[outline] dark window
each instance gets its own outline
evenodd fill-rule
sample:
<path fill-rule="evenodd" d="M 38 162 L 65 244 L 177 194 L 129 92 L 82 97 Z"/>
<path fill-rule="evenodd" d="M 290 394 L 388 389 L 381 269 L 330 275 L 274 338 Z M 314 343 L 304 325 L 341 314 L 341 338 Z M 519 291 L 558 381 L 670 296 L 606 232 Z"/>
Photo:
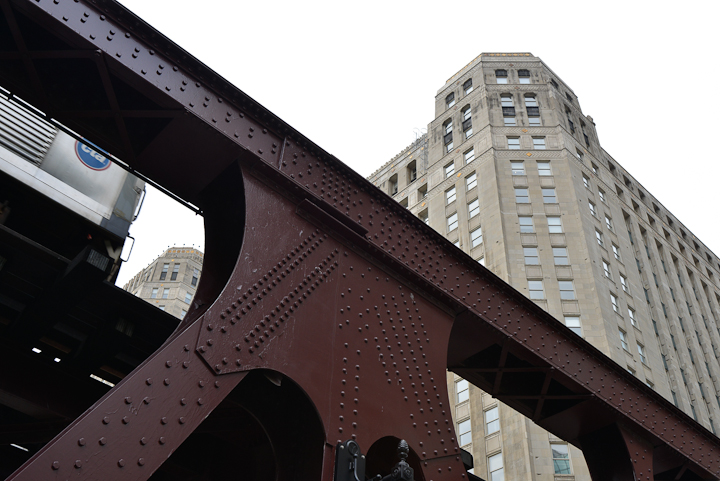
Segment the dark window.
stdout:
<path fill-rule="evenodd" d="M 553 87 L 557 89 L 558 87 L 558 86 L 557 82 L 553 79 L 551 79 L 550 82 Z"/>
<path fill-rule="evenodd" d="M 520 69 L 519 71 L 518 69 L 518 76 L 521 84 L 529 84 L 530 82 L 530 74 L 529 70 L 524 69 Z"/>
<path fill-rule="evenodd" d="M 193 276 L 191 281 L 191 285 L 194 286 L 196 286 L 198 282 L 198 279 L 200 274 L 199 270 L 195 268 L 194 270 L 193 268 Z"/>
<path fill-rule="evenodd" d="M 540 116 L 539 111 L 539 107 L 526 107 L 526 109 L 528 117 L 538 117 Z"/>
<path fill-rule="evenodd" d="M 455 98 L 454 93 L 450 93 L 446 98 L 446 107 L 448 108 L 452 107 L 455 103 Z"/>
<path fill-rule="evenodd" d="M 507 77 L 507 71 L 505 70 L 496 70 L 495 73 L 496 77 Z"/>
<path fill-rule="evenodd" d="M 465 81 L 463 85 L 463 90 L 466 95 L 470 93 L 473 90 L 472 79 L 469 79 Z"/>
<path fill-rule="evenodd" d="M 164 263 L 163 266 L 162 271 L 160 275 L 160 280 L 165 280 L 169 269 L 169 263 Z"/>

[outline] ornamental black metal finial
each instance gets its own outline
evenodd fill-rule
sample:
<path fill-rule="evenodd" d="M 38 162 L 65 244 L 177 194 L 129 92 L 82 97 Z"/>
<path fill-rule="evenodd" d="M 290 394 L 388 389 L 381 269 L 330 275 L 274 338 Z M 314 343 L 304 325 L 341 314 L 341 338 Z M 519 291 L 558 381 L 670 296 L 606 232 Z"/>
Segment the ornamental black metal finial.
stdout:
<path fill-rule="evenodd" d="M 409 448 L 408 444 L 405 440 L 401 440 L 399 443 L 398 448 L 398 455 L 401 460 L 402 461 L 406 461 L 407 458 L 409 453 Z"/>
<path fill-rule="evenodd" d="M 401 440 L 398 445 L 397 449 L 400 460 L 393 469 L 391 474 L 383 478 L 382 481 L 414 481 L 414 469 L 408 464 L 406 460 L 409 454 L 409 448 L 408 444 L 405 440 Z"/>

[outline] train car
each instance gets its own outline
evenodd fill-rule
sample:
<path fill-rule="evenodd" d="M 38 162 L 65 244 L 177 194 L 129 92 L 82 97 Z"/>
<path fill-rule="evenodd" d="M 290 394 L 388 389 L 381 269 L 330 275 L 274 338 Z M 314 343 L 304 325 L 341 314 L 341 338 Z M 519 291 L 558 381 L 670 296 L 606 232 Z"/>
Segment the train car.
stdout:
<path fill-rule="evenodd" d="M 145 191 L 145 183 L 110 160 L 109 156 L 89 142 L 76 139 L 14 101 L 0 97 L 0 224 L 10 231 L 27 238 L 69 259 L 74 258 L 90 244 L 95 251 L 111 259 L 112 266 L 108 269 L 108 280 L 114 281 L 121 262 L 121 253 L 131 224 L 138 214 Z"/>

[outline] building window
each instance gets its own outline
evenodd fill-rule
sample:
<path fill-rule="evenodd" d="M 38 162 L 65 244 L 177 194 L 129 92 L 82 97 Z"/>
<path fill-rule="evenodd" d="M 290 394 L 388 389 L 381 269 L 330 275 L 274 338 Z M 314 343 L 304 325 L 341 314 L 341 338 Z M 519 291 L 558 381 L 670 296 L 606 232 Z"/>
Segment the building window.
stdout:
<path fill-rule="evenodd" d="M 637 346 L 639 356 L 642 363 L 647 365 L 647 361 L 645 353 L 644 346 L 638 343 Z"/>
<path fill-rule="evenodd" d="M 545 150 L 546 146 L 544 137 L 533 137 L 533 148 L 536 150 Z"/>
<path fill-rule="evenodd" d="M 417 174 L 416 161 L 413 161 L 407 165 L 407 174 L 408 182 L 412 182 L 416 180 L 417 176 Z"/>
<path fill-rule="evenodd" d="M 507 126 L 512 126 L 516 125 L 515 113 L 515 109 L 513 99 L 511 94 L 501 94 L 501 103 L 502 111 L 504 119 L 504 124 Z"/>
<path fill-rule="evenodd" d="M 519 216 L 520 233 L 534 233 L 534 227 L 532 217 L 528 216 Z"/>
<path fill-rule="evenodd" d="M 548 217 L 547 220 L 548 221 L 549 233 L 554 234 L 563 233 L 562 223 L 561 222 L 561 218 L 559 217 Z"/>
<path fill-rule="evenodd" d="M 477 173 L 473 173 L 466 177 L 466 188 L 468 191 L 476 187 L 477 183 Z"/>
<path fill-rule="evenodd" d="M 610 295 L 611 299 L 612 307 L 614 311 L 615 312 L 619 314 L 619 303 L 618 299 L 615 295 L 611 293 Z"/>
<path fill-rule="evenodd" d="M 528 265 L 539 265 L 538 252 L 536 247 L 527 247 L 523 248 L 525 264 Z"/>
<path fill-rule="evenodd" d="M 464 446 L 472 442 L 471 422 L 469 419 L 458 423 L 458 434 L 459 442 L 460 446 Z"/>
<path fill-rule="evenodd" d="M 464 155 L 464 160 L 465 164 L 467 164 L 473 160 L 474 160 L 474 148 L 471 148 L 471 149 L 465 152 Z"/>
<path fill-rule="evenodd" d="M 427 197 L 427 184 L 423 185 L 424 186 L 419 187 L 417 193 L 418 193 L 418 197 L 419 199 L 423 199 Z"/>
<path fill-rule="evenodd" d="M 562 247 L 560 248 L 552 248 L 554 259 L 554 265 L 568 265 L 569 263 L 567 249 L 568 248 Z"/>
<path fill-rule="evenodd" d="M 453 129 L 452 120 L 450 119 L 445 122 L 444 126 L 444 143 L 446 152 L 450 152 L 453 148 L 453 135 L 452 131 Z"/>
<path fill-rule="evenodd" d="M 539 107 L 536 98 L 534 94 L 525 94 L 525 105 L 529 123 L 531 125 L 541 125 Z"/>
<path fill-rule="evenodd" d="M 543 203 L 557 203 L 557 199 L 556 195 L 555 190 L 554 188 L 542 188 Z"/>
<path fill-rule="evenodd" d="M 620 274 L 620 280 L 623 291 L 624 291 L 627 293 L 629 293 L 629 288 L 627 283 L 627 279 L 624 275 Z"/>
<path fill-rule="evenodd" d="M 164 305 L 159 305 L 158 307 L 161 311 L 165 311 L 165 307 L 167 306 Z"/>
<path fill-rule="evenodd" d="M 608 216 L 606 214 L 605 219 L 606 225 L 608 229 L 608 230 L 612 231 L 613 229 L 612 219 Z"/>
<path fill-rule="evenodd" d="M 456 395 L 457 403 L 460 403 L 469 400 L 469 384 L 467 380 L 461 379 L 455 383 L 456 389 Z"/>
<path fill-rule="evenodd" d="M 181 318 L 184 318 L 186 316 L 187 312 L 187 310 L 183 309 L 181 309 Z"/>
<path fill-rule="evenodd" d="M 624 331 L 620 330 L 619 329 L 619 334 L 622 348 L 627 351 L 629 352 L 626 334 Z"/>
<path fill-rule="evenodd" d="M 397 174 L 394 174 L 388 181 L 388 192 L 390 195 L 394 195 L 398 193 L 398 178 Z"/>
<path fill-rule="evenodd" d="M 573 283 L 572 281 L 558 281 L 559 285 L 560 295 L 561 300 L 573 300 L 576 298 L 575 295 Z"/>
<path fill-rule="evenodd" d="M 585 175 L 583 173 L 582 177 L 583 179 L 583 183 L 586 188 L 590 189 L 590 182 L 589 178 Z"/>
<path fill-rule="evenodd" d="M 619 261 L 621 260 L 620 256 L 619 249 L 615 244 L 612 244 L 612 250 L 615 258 Z"/>
<path fill-rule="evenodd" d="M 578 149 L 576 149 L 576 157 L 582 162 L 584 159 L 584 153 Z M 593 172 L 597 173 L 596 171 Z"/>
<path fill-rule="evenodd" d="M 499 431 L 500 426 L 499 419 L 499 410 L 498 406 L 496 406 L 484 412 L 485 423 L 486 429 L 486 435 L 489 435 Z"/>
<path fill-rule="evenodd" d="M 198 280 L 200 273 L 198 269 L 194 268 L 193 271 L 193 276 L 191 282 L 191 286 L 196 286 L 198 282 Z"/>
<path fill-rule="evenodd" d="M 483 240 L 482 231 L 481 227 L 478 227 L 478 228 L 472 231 L 471 234 L 471 240 L 472 246 L 473 248 L 478 246 L 478 245 L 482 244 Z"/>
<path fill-rule="evenodd" d="M 472 218 L 479 214 L 479 201 L 480 200 L 476 199 L 472 201 L 468 204 L 469 219 L 470 218 Z"/>
<path fill-rule="evenodd" d="M 482 257 L 477 260 L 477 261 L 480 265 L 485 266 L 485 259 L 486 258 Z"/>
<path fill-rule="evenodd" d="M 530 299 L 538 300 L 539 299 L 545 299 L 543 288 L 542 281 L 538 280 L 528 280 L 529 295 Z"/>
<path fill-rule="evenodd" d="M 153 299 L 157 298 L 158 290 L 160 289 L 156 288 L 153 288 L 151 294 L 150 298 Z"/>
<path fill-rule="evenodd" d="M 445 178 L 448 178 L 454 175 L 455 171 L 454 166 L 454 162 L 450 162 L 450 163 L 444 166 L 444 172 Z"/>
<path fill-rule="evenodd" d="M 504 473 L 503 464 L 502 453 L 498 453 L 498 454 L 488 457 L 488 463 L 489 481 L 504 481 Z"/>
<path fill-rule="evenodd" d="M 515 188 L 515 195 L 516 203 L 529 203 L 529 193 L 527 188 Z"/>
<path fill-rule="evenodd" d="M 596 164 L 592 163 L 591 162 L 591 167 L 592 171 L 595 175 L 599 175 L 598 172 L 598 166 Z"/>
<path fill-rule="evenodd" d="M 518 75 L 520 84 L 530 84 L 530 74 L 529 70 L 523 69 L 519 70 L 518 71 Z"/>
<path fill-rule="evenodd" d="M 601 247 L 604 247 L 604 243 L 602 233 L 596 230 L 596 239 L 598 243 Z"/>
<path fill-rule="evenodd" d="M 160 275 L 160 280 L 165 280 L 169 269 L 169 263 L 164 263 L 163 266 L 162 271 Z"/>
<path fill-rule="evenodd" d="M 550 164 L 550 162 L 538 162 L 537 164 L 539 177 L 540 176 L 553 176 Z"/>
<path fill-rule="evenodd" d="M 628 309 L 628 315 L 630 319 L 631 324 L 635 327 L 638 327 L 637 321 L 635 317 L 635 312 L 633 309 L 629 308 Z"/>
<path fill-rule="evenodd" d="M 500 70 L 500 69 L 495 71 L 496 81 L 497 84 L 507 84 L 508 82 L 507 75 L 507 71 L 505 70 Z"/>
<path fill-rule="evenodd" d="M 567 444 L 551 444 L 553 460 L 554 474 L 565 474 L 567 475 L 572 474 L 571 472 L 569 459 L 568 446 Z"/>
<path fill-rule="evenodd" d="M 456 200 L 456 188 L 457 187 L 453 186 L 445 192 L 446 200 L 446 204 L 450 204 Z"/>
<path fill-rule="evenodd" d="M 564 321 L 565 325 L 578 335 L 582 335 L 581 326 L 579 317 L 575 316 L 565 316 Z"/>
<path fill-rule="evenodd" d="M 171 280 L 177 280 L 178 275 L 180 266 L 178 263 L 174 264 L 172 273 L 171 274 Z"/>
<path fill-rule="evenodd" d="M 609 263 L 603 259 L 602 261 L 605 278 L 612 279 L 612 276 Z"/>
<path fill-rule="evenodd" d="M 588 204 L 590 212 L 592 216 L 597 217 L 597 214 L 595 205 L 591 202 L 588 203 Z"/>
<path fill-rule="evenodd" d="M 507 137 L 508 147 L 508 149 L 513 150 L 519 150 L 520 148 L 520 141 L 519 137 Z"/>
<path fill-rule="evenodd" d="M 513 176 L 518 175 L 525 175 L 524 162 L 520 161 L 511 161 L 511 168 L 512 174 Z"/>
<path fill-rule="evenodd" d="M 428 209 L 426 209 L 418 213 L 418 218 L 423 221 L 426 225 L 429 224 L 429 220 Z"/>
<path fill-rule="evenodd" d="M 193 296 L 190 292 L 186 292 L 184 300 L 184 302 L 189 304 L 191 301 Z"/>
<path fill-rule="evenodd" d="M 503 117 L 504 122 L 504 126 L 515 126 L 517 125 L 515 117 Z"/>
<path fill-rule="evenodd" d="M 599 196 L 601 201 L 606 204 L 607 203 L 604 191 L 603 191 L 599 189 L 598 192 Z"/>
<path fill-rule="evenodd" d="M 466 95 L 472 92 L 473 90 L 473 88 L 472 79 L 469 79 L 464 82 L 463 87 L 464 94 Z"/>
<path fill-rule="evenodd" d="M 454 92 L 446 96 L 445 102 L 446 104 L 446 108 L 450 108 L 454 106 L 455 104 L 455 97 Z"/>
<path fill-rule="evenodd" d="M 162 299 L 167 299 L 169 296 L 169 288 L 164 288 L 162 294 Z"/>
<path fill-rule="evenodd" d="M 462 129 L 464 133 L 465 139 L 469 138 L 473 132 L 472 127 L 471 112 L 471 108 L 469 104 L 462 110 L 463 120 L 462 125 Z"/>
<path fill-rule="evenodd" d="M 447 231 L 448 233 L 454 231 L 458 226 L 458 216 L 456 212 L 448 217 L 447 218 Z"/>

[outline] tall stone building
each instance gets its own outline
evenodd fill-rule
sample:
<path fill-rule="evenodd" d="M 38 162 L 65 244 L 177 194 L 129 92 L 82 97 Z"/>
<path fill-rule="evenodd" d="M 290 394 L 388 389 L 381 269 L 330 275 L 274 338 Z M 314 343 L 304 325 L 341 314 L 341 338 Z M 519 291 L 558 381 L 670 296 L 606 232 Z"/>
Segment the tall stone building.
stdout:
<path fill-rule="evenodd" d="M 182 319 L 188 311 L 192 300 L 195 294 L 202 270 L 203 253 L 193 247 L 181 247 L 175 246 L 168 249 L 161 255 L 124 285 L 123 289 L 130 292 L 172 315 Z"/>
<path fill-rule="evenodd" d="M 435 119 L 429 124 L 426 137 L 410 146 L 372 175 L 370 180 L 490 270 L 536 302 L 555 317 L 714 433 L 720 419 L 720 382 L 718 314 L 720 310 L 720 260 L 608 153 L 600 146 L 593 119 L 582 112 L 577 95 L 547 65 L 530 53 L 483 53 L 449 79 L 435 95 Z M 590 480 L 582 453 L 455 375 L 447 375 L 459 443 L 475 457 L 475 473 L 484 479 L 541 480 Z"/>

